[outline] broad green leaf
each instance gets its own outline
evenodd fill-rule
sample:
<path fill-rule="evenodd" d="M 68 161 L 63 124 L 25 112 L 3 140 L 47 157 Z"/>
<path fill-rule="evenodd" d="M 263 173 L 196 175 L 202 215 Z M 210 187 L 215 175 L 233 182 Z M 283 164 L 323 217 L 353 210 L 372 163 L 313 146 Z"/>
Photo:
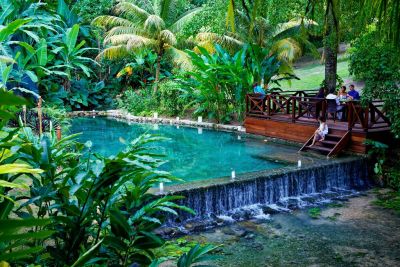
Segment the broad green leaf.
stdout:
<path fill-rule="evenodd" d="M 10 23 L 3 28 L 0 29 L 0 42 L 1 42 L 5 41 L 8 37 L 16 31 L 23 25 L 31 21 L 31 19 L 18 19 Z"/>
<path fill-rule="evenodd" d="M 16 164 L 8 164 L 0 165 L 0 174 L 8 174 L 25 173 L 36 174 L 41 173 L 44 171 L 40 169 L 34 169 L 30 166 L 26 164 L 20 164 L 14 163 Z"/>
<path fill-rule="evenodd" d="M 38 46 L 37 53 L 38 63 L 40 66 L 44 66 L 46 65 L 48 60 L 47 53 L 47 43 L 45 39 L 43 37 L 41 40 L 40 38 L 39 48 Z"/>
<path fill-rule="evenodd" d="M 74 49 L 76 45 L 79 32 L 79 30 L 80 26 L 77 24 L 75 24 L 72 28 L 68 29 L 66 33 L 66 42 L 65 42 L 67 46 L 69 54 L 70 53 L 74 50 Z"/>

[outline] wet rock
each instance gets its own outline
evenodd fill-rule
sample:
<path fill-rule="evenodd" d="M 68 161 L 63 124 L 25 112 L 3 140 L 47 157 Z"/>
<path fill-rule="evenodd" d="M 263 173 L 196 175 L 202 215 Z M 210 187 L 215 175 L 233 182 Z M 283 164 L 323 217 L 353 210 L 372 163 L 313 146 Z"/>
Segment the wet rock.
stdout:
<path fill-rule="evenodd" d="M 255 234 L 249 233 L 243 238 L 248 239 L 254 239 L 255 238 Z"/>
<path fill-rule="evenodd" d="M 222 231 L 224 234 L 231 235 L 239 237 L 243 237 L 247 235 L 247 233 L 249 232 L 244 229 L 234 226 L 233 227 L 229 227 L 222 229 Z"/>
<path fill-rule="evenodd" d="M 211 213 L 210 216 L 210 218 L 214 221 L 219 225 L 221 225 L 225 223 L 225 222 L 224 220 L 213 213 Z"/>
<path fill-rule="evenodd" d="M 269 214 L 271 215 L 279 213 L 280 211 L 269 206 L 263 206 L 262 209 L 264 214 Z"/>
<path fill-rule="evenodd" d="M 290 198 L 289 200 L 288 198 L 287 207 L 289 209 L 294 210 L 299 208 L 299 201 L 298 199 Z"/>
<path fill-rule="evenodd" d="M 316 196 L 306 196 L 308 197 L 304 197 L 303 196 L 302 201 L 304 201 L 311 204 L 317 203 L 319 200 L 320 199 Z"/>
<path fill-rule="evenodd" d="M 209 227 L 213 226 L 213 223 L 209 221 L 192 221 L 190 222 L 189 222 L 184 225 L 185 229 L 191 232 L 197 232 L 204 231 Z"/>
<path fill-rule="evenodd" d="M 177 228 L 173 227 L 161 227 L 163 228 L 156 229 L 155 232 L 156 234 L 160 235 L 165 238 L 171 238 L 181 236 L 185 234 Z"/>

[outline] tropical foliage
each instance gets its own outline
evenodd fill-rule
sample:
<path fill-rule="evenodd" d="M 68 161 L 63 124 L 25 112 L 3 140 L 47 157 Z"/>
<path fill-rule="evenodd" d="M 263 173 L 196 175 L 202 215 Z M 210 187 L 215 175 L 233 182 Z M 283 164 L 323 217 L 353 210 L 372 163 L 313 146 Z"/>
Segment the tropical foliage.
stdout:
<path fill-rule="evenodd" d="M 182 52 L 175 48 L 177 44 L 175 33 L 197 13 L 201 8 L 190 10 L 178 17 L 172 12 L 173 8 L 177 1 L 170 1 L 166 0 L 160 1 L 154 1 L 149 5 L 148 10 L 143 9 L 129 0 L 120 0 L 113 10 L 116 16 L 102 15 L 93 20 L 93 25 L 100 26 L 104 28 L 107 32 L 104 41 L 105 45 L 111 45 L 104 49 L 99 56 L 103 56 L 110 59 L 116 59 L 125 57 L 142 48 L 151 48 L 157 53 L 157 60 L 154 85 L 154 91 L 156 91 L 160 77 L 161 63 L 162 58 L 167 54 L 176 60 L 180 63 L 185 62 L 185 57 Z M 172 16 L 177 19 L 172 20 Z"/>
<path fill-rule="evenodd" d="M 363 97 L 365 100 L 384 99 L 385 107 L 392 124 L 392 130 L 396 137 L 400 138 L 400 111 L 399 107 L 400 93 L 400 88 L 398 82 L 400 79 L 400 58 L 395 47 L 384 41 L 377 41 L 379 34 L 373 25 L 369 32 L 363 35 L 353 43 L 351 51 L 350 62 L 350 69 L 357 79 L 365 80 L 365 86 L 363 90 Z"/>
<path fill-rule="evenodd" d="M 184 85 L 185 97 L 193 100 L 198 106 L 194 113 L 204 115 L 211 119 L 215 119 L 219 122 L 228 122 L 233 119 L 235 114 L 236 119 L 241 119 L 244 113 L 245 94 L 251 92 L 253 83 L 263 81 L 271 86 L 278 83 L 282 80 L 289 80 L 295 77 L 291 68 L 284 61 L 280 61 L 276 55 L 272 54 L 268 49 L 253 45 L 244 46 L 243 48 L 232 56 L 220 46 L 216 44 L 215 49 L 216 52 L 212 54 L 202 47 L 197 47 L 202 54 L 199 55 L 191 51 L 187 51 L 195 67 L 195 71 L 188 72 L 183 76 L 182 81 Z"/>
<path fill-rule="evenodd" d="M 106 158 L 92 152 L 90 141 L 84 145 L 75 141 L 76 135 L 68 136 L 58 140 L 53 130 L 40 136 L 35 135 L 29 127 L 11 130 L 2 129 L 0 144 L 2 157 L 0 161 L 0 191 L 3 198 L 0 204 L 0 233 L 1 259 L 16 264 L 36 264 L 56 266 L 82 266 L 86 264 L 101 266 L 112 264 L 116 266 L 127 266 L 138 264 L 157 266 L 161 261 L 155 258 L 152 250 L 163 245 L 164 240 L 153 232 L 163 221 L 167 212 L 177 216 L 177 209 L 193 213 L 190 209 L 173 203 L 181 196 L 157 196 L 148 192 L 153 186 L 176 179 L 165 172 L 157 170 L 163 163 L 162 156 L 155 153 L 148 144 L 162 139 L 145 135 L 140 137 L 128 144 L 125 150 L 110 158 Z M 178 266 L 189 266 L 207 258 L 203 255 L 215 248 L 208 246 L 204 248 L 197 246 L 178 260 Z M 1 91 L 1 108 L 3 113 L 13 104 L 21 104 L 25 101 L 7 92 Z"/>

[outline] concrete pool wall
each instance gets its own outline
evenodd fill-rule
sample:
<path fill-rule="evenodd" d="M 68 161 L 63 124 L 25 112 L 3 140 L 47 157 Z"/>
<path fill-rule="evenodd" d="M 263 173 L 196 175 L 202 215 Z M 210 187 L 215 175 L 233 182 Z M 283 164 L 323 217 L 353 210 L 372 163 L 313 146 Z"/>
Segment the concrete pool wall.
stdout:
<path fill-rule="evenodd" d="M 179 203 L 193 209 L 196 213 L 196 217 L 185 212 L 179 213 L 179 219 L 184 220 L 196 218 L 203 218 L 212 214 L 216 216 L 226 214 L 230 211 L 242 207 L 257 204 L 274 204 L 285 198 L 307 196 L 320 193 L 333 192 L 338 192 L 342 190 L 361 190 L 369 187 L 367 162 L 367 158 L 363 157 L 348 157 L 336 159 L 323 160 L 312 163 L 300 168 L 296 167 L 285 167 L 281 169 L 248 173 L 240 176 L 234 180 L 228 177 L 194 183 L 183 184 L 171 187 L 168 194 L 181 195 L 186 198 Z"/>

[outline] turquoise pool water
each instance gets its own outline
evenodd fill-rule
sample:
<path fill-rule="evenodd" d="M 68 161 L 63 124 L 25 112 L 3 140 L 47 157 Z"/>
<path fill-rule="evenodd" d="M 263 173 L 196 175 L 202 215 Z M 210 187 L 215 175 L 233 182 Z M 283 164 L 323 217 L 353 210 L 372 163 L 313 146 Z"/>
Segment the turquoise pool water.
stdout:
<path fill-rule="evenodd" d="M 189 181 L 230 176 L 233 169 L 237 174 L 278 168 L 284 166 L 283 164 L 263 159 L 262 157 L 289 150 L 285 153 L 295 153 L 295 150 L 265 142 L 261 139 L 243 134 L 239 138 L 237 133 L 218 131 L 207 129 L 202 129 L 172 125 L 156 125 L 150 124 L 128 123 L 111 119 L 99 117 L 100 118 L 77 118 L 73 120 L 71 129 L 72 133 L 81 133 L 80 142 L 92 141 L 94 150 L 106 156 L 114 155 L 126 146 L 120 142 L 121 138 L 129 141 L 146 132 L 162 135 L 170 139 L 159 143 L 160 151 L 167 155 L 168 162 L 162 168 L 170 172 L 177 177 Z"/>

